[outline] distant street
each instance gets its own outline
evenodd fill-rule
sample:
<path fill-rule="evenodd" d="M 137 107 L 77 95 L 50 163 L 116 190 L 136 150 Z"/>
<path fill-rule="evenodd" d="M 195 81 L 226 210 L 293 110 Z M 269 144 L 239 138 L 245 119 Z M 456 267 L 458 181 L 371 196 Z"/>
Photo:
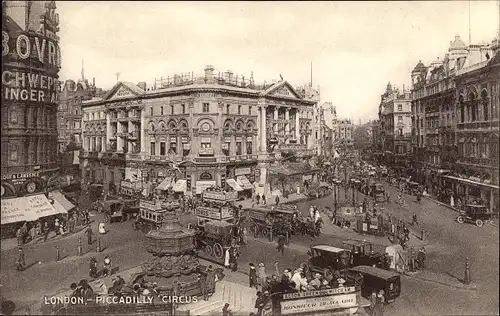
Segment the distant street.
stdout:
<path fill-rule="evenodd" d="M 494 314 L 498 312 L 498 275 L 490 268 L 498 265 L 498 229 L 490 225 L 480 228 L 467 224 L 459 224 L 455 222 L 456 212 L 425 199 L 419 204 L 414 203 L 412 197 L 404 196 L 411 210 L 401 208 L 391 203 L 385 208 L 396 216 L 401 216 L 409 220 L 414 211 L 429 232 L 430 245 L 426 246 L 428 256 L 427 267 L 433 272 L 450 275 L 456 278 L 463 278 L 465 257 L 469 257 L 473 282 L 477 287 L 477 292 L 460 289 L 402 276 L 402 296 L 386 310 L 392 315 L 411 315 Z M 71 283 L 88 277 L 89 258 L 95 254 L 95 243 L 89 253 L 80 258 L 76 256 L 78 239 L 76 235 L 64 239 L 31 245 L 27 245 L 25 250 L 28 266 L 38 260 L 43 263 L 35 264 L 25 271 L 16 273 L 14 263 L 17 257 L 17 250 L 13 249 L 2 252 L 1 262 L 4 273 L 2 277 L 2 295 L 14 301 L 18 307 L 29 305 L 40 299 L 45 294 L 51 294 L 59 289 L 68 288 Z M 343 238 L 374 239 L 370 236 L 362 236 L 350 231 L 344 232 L 338 227 L 327 228 L 323 230 L 328 232 L 314 240 L 306 237 L 294 238 L 291 244 L 286 248 L 284 257 L 276 252 L 276 243 L 270 243 L 262 239 L 255 240 L 250 238 L 249 245 L 242 247 L 239 263 L 239 271 L 246 272 L 250 262 L 264 261 L 270 273 L 275 261 L 287 263 L 281 264 L 279 269 L 292 268 L 308 259 L 306 252 L 311 244 L 326 243 L 342 247 Z M 101 238 L 105 251 L 96 256 L 101 267 L 105 255 L 110 255 L 114 265 L 124 269 L 141 264 L 151 257 L 143 247 L 143 233 L 134 231 L 130 222 L 108 224 L 109 233 Z M 297 203 L 302 212 L 307 212 L 309 205 L 316 205 L 321 208 L 331 205 L 333 200 L 331 196 L 322 199 Z M 56 245 L 60 246 L 63 259 L 59 262 L 55 262 Z M 378 238 L 377 242 L 379 250 L 390 242 L 386 239 Z M 395 189 L 386 185 L 394 200 L 397 195 Z M 94 217 L 94 233 L 101 215 Z M 89 248 L 86 243 L 86 238 L 82 238 L 85 253 Z M 193 218 L 184 218 L 183 223 L 185 224 Z M 82 231 L 77 235 L 84 237 Z M 362 195 L 358 193 L 360 200 Z"/>

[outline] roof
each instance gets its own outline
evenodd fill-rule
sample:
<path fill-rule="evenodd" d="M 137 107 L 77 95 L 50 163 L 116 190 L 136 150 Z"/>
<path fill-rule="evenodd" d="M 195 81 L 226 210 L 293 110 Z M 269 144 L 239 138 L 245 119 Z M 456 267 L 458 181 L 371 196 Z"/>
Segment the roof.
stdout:
<path fill-rule="evenodd" d="M 454 50 L 460 50 L 467 49 L 467 46 L 460 37 L 459 35 L 456 35 L 454 40 L 450 42 L 450 44 L 449 51 Z"/>
<path fill-rule="evenodd" d="M 356 266 L 358 267 L 351 268 L 348 270 L 359 272 L 363 274 L 367 274 L 371 275 L 385 279 L 389 279 L 393 277 L 399 277 L 399 274 L 395 272 L 390 271 L 378 268 L 369 266 Z"/>
<path fill-rule="evenodd" d="M 426 70 L 426 66 L 422 63 L 421 59 L 418 64 L 415 67 L 413 71 L 414 71 L 417 72 L 415 71 L 421 72 L 419 71 L 424 71 Z"/>
<path fill-rule="evenodd" d="M 218 221 L 210 220 L 204 225 L 214 226 L 223 227 L 232 226 L 232 224 L 225 221 Z"/>
<path fill-rule="evenodd" d="M 306 163 L 289 163 L 285 165 L 271 166 L 267 170 L 274 173 L 277 173 L 287 175 L 293 175 L 300 174 L 308 172 L 312 172 L 319 171 L 319 169 L 317 168 L 312 167 L 310 164 Z"/>
<path fill-rule="evenodd" d="M 323 251 L 338 253 L 343 252 L 348 250 L 340 248 L 339 248 L 327 245 L 317 245 L 312 247 L 311 248 L 311 249 L 315 249 Z"/>

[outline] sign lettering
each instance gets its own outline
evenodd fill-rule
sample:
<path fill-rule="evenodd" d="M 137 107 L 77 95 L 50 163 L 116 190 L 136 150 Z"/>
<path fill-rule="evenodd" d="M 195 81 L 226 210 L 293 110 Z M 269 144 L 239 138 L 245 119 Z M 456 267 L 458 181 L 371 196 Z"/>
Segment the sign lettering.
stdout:
<path fill-rule="evenodd" d="M 221 220 L 221 213 L 217 208 L 203 207 L 198 207 L 195 211 L 195 215 L 199 217 L 208 218 L 210 219 Z"/>
<path fill-rule="evenodd" d="M 140 200 L 139 205 L 139 206 L 141 209 L 145 209 L 155 211 L 161 210 L 162 209 L 161 206 L 155 204 L 151 202 L 143 200 Z"/>
<path fill-rule="evenodd" d="M 38 177 L 39 175 L 39 173 L 20 173 L 16 174 L 2 174 L 1 180 L 5 180 L 24 179 L 29 178 Z"/>
<path fill-rule="evenodd" d="M 40 62 L 46 65 L 57 67 L 61 66 L 61 53 L 57 41 L 51 40 L 42 36 L 37 36 L 30 34 L 21 34 L 16 38 L 11 39 L 9 35 L 6 31 L 2 31 L 2 56 L 7 56 L 9 53 L 22 59 L 35 58 Z"/>
<path fill-rule="evenodd" d="M 60 89 L 60 81 L 54 77 L 38 74 L 15 71 L 4 70 L 2 73 L 2 98 L 6 100 L 41 102 L 47 102 L 54 103 L 58 101 L 57 93 Z"/>
<path fill-rule="evenodd" d="M 302 298 L 311 297 L 315 297 L 331 295 L 348 293 L 355 292 L 355 287 L 340 287 L 338 288 L 329 289 L 314 291 L 299 292 L 293 293 L 288 293 L 283 295 L 283 300 Z"/>
<path fill-rule="evenodd" d="M 207 199 L 221 201 L 236 201 L 238 197 L 238 192 L 234 191 L 230 192 L 203 192 L 203 199 Z"/>
<path fill-rule="evenodd" d="M 333 310 L 343 308 L 349 308 L 357 306 L 356 292 L 349 294 L 345 294 L 329 296 L 315 297 L 303 299 L 286 301 L 281 301 L 281 315 L 286 315 L 307 312 L 311 313 L 317 311 Z"/>

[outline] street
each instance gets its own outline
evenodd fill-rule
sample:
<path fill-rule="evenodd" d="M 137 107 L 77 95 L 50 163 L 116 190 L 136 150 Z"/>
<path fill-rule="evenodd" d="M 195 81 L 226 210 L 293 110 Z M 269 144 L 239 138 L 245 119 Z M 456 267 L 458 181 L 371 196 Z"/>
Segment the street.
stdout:
<path fill-rule="evenodd" d="M 498 312 L 498 274 L 490 268 L 498 265 L 498 229 L 489 225 L 482 228 L 467 224 L 459 224 L 455 222 L 456 212 L 425 199 L 419 204 L 413 202 L 413 198 L 405 195 L 405 200 L 411 205 L 411 210 L 398 207 L 394 204 L 386 205 L 386 209 L 396 216 L 401 216 L 409 221 L 414 211 L 429 233 L 427 251 L 427 269 L 448 278 L 462 279 L 464 274 L 465 256 L 470 259 L 472 282 L 478 290 L 468 290 L 444 285 L 419 279 L 418 274 L 414 277 L 402 276 L 402 286 L 401 297 L 393 304 L 388 307 L 392 315 L 411 315 L 494 314 Z M 13 300 L 18 308 L 30 305 L 40 300 L 42 296 L 63 289 L 67 289 L 71 283 L 88 277 L 88 265 L 91 257 L 95 256 L 101 266 L 105 255 L 109 255 L 114 263 L 120 270 L 139 265 L 151 257 L 143 248 L 143 233 L 134 231 L 130 222 L 108 224 L 109 233 L 100 237 L 104 251 L 96 255 L 95 244 L 91 247 L 86 244 L 86 238 L 82 238 L 83 242 L 84 254 L 81 258 L 77 256 L 78 235 L 83 237 L 83 232 L 59 240 L 25 246 L 28 269 L 22 272 L 16 272 L 14 263 L 17 257 L 17 249 L 3 251 L 1 261 L 4 273 L 2 277 L 2 295 Z M 310 245 L 325 243 L 342 247 L 342 241 L 347 238 L 370 239 L 379 249 L 391 243 L 386 239 L 359 235 L 351 231 L 342 231 L 339 227 L 328 229 L 328 232 L 313 240 L 308 237 L 294 238 L 283 255 L 276 253 L 276 243 L 271 243 L 263 239 L 250 239 L 249 244 L 242 247 L 239 268 L 240 272 L 247 272 L 249 262 L 256 264 L 263 261 L 270 272 L 275 261 L 280 262 L 280 269 L 293 268 L 308 259 L 306 252 Z M 300 210 L 305 213 L 311 204 L 322 208 L 332 204 L 332 196 L 321 199 L 297 203 Z M 60 245 L 62 261 L 55 262 L 56 245 Z M 396 189 L 386 185 L 393 199 L 397 196 Z M 92 225 L 95 233 L 101 215 L 97 215 Z M 185 224 L 193 218 L 184 218 L 182 222 Z"/>

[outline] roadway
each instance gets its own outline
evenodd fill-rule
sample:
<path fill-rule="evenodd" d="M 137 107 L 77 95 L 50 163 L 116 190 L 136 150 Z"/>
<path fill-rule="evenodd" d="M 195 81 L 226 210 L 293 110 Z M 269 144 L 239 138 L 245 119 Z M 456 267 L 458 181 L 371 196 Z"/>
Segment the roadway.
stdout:
<path fill-rule="evenodd" d="M 389 315 L 493 315 L 498 313 L 498 252 L 499 248 L 498 229 L 490 225 L 479 228 L 469 224 L 459 224 L 455 222 L 456 212 L 425 199 L 419 204 L 412 202 L 413 198 L 404 196 L 411 209 L 403 208 L 391 203 L 384 207 L 396 216 L 411 221 L 411 215 L 415 212 L 429 233 L 427 251 L 427 268 L 436 274 L 445 275 L 449 278 L 463 278 L 465 257 L 469 256 L 472 279 L 478 290 L 466 290 L 403 276 L 401 298 L 386 309 Z M 28 270 L 21 272 L 15 272 L 16 249 L 2 251 L 1 261 L 2 273 L 1 283 L 3 296 L 14 301 L 19 308 L 30 305 L 41 299 L 44 294 L 51 294 L 60 289 L 67 289 L 71 283 L 88 277 L 88 268 L 90 257 L 95 255 L 101 267 L 105 255 L 110 255 L 114 265 L 119 266 L 120 270 L 139 265 L 152 257 L 143 248 L 143 233 L 134 231 L 130 222 L 109 224 L 109 233 L 101 238 L 104 249 L 103 253 L 96 254 L 94 244 L 90 249 L 83 238 L 84 252 L 90 251 L 82 257 L 76 256 L 79 235 L 83 237 L 83 232 L 62 239 L 25 247 Z M 251 238 L 247 246 L 242 247 L 239 268 L 243 272 L 247 272 L 249 262 L 257 263 L 264 262 L 270 274 L 274 263 L 280 261 L 280 270 L 286 267 L 293 268 L 308 259 L 306 252 L 310 245 L 316 243 L 326 243 L 340 246 L 343 239 L 352 238 L 353 232 L 325 226 L 324 234 L 317 239 L 303 238 L 295 238 L 282 256 L 275 251 L 276 243 Z M 331 196 L 322 199 L 297 203 L 302 212 L 306 212 L 310 205 L 316 205 L 320 208 L 331 207 L 333 200 Z M 55 262 L 55 245 L 60 245 L 62 260 Z M 397 195 L 396 190 L 386 185 L 394 201 Z M 94 218 L 94 233 L 101 215 Z M 389 242 L 381 238 L 375 244 L 384 245 Z M 185 217 L 183 224 L 193 219 Z M 359 235 L 359 240 L 371 237 Z M 358 192 L 361 201 L 363 196 Z"/>

